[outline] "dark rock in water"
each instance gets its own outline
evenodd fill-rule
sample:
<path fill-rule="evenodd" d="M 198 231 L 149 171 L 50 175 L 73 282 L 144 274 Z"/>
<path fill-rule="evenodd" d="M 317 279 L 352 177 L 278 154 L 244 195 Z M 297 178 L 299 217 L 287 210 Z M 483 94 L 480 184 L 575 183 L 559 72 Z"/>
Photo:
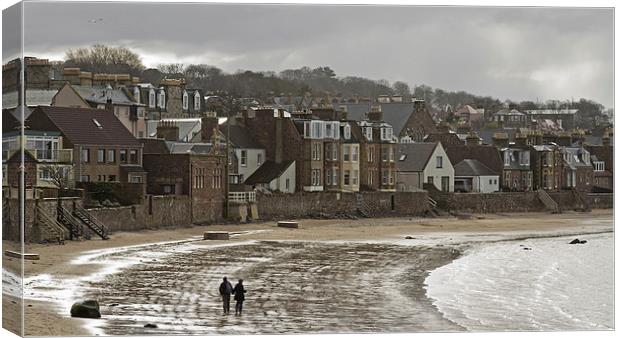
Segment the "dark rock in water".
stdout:
<path fill-rule="evenodd" d="M 580 244 L 584 244 L 588 242 L 586 240 L 582 240 L 581 239 Z"/>
<path fill-rule="evenodd" d="M 148 323 L 143 326 L 146 328 L 157 328 L 157 325 L 155 324 Z"/>
<path fill-rule="evenodd" d="M 81 302 L 77 302 L 73 304 L 70 311 L 72 317 L 91 318 L 100 318 L 101 316 L 99 307 L 99 303 L 95 300 L 86 300 Z"/>
<path fill-rule="evenodd" d="M 575 239 L 570 242 L 568 243 L 571 244 L 581 244 L 581 241 L 579 239 Z"/>
<path fill-rule="evenodd" d="M 113 303 L 108 306 L 113 307 L 120 305 L 117 303 Z"/>
<path fill-rule="evenodd" d="M 410 236 L 406 236 L 405 239 L 416 239 L 414 237 Z"/>
<path fill-rule="evenodd" d="M 523 250 L 532 250 L 532 249 L 528 247 L 524 247 Z"/>

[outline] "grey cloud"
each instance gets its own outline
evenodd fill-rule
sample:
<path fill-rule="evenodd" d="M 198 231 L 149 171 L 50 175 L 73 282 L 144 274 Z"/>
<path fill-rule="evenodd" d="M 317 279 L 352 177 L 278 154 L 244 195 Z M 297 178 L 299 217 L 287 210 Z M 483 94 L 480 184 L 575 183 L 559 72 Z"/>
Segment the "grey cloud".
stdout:
<path fill-rule="evenodd" d="M 589 97 L 611 107 L 613 100 L 613 10 L 580 8 L 498 8 L 462 7 L 241 5 L 134 3 L 25 3 L 25 53 L 35 55 L 62 55 L 66 49 L 101 43 L 121 45 L 139 50 L 150 63 L 187 61 L 209 63 L 229 71 L 244 69 L 278 71 L 290 67 L 329 65 L 341 76 L 356 75 L 392 81 L 403 80 L 413 85 L 422 83 L 449 90 L 460 90 L 514 100 Z M 88 23 L 99 18 L 104 20 L 100 23 Z"/>

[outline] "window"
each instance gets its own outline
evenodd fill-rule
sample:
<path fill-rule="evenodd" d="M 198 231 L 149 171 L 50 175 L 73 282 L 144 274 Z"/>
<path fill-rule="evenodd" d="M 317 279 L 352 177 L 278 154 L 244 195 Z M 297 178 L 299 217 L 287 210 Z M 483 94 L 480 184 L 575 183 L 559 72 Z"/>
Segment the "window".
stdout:
<path fill-rule="evenodd" d="M 349 124 L 346 124 L 344 127 L 344 138 L 347 139 L 347 140 L 351 138 L 351 128 Z"/>
<path fill-rule="evenodd" d="M 188 101 L 189 99 L 188 94 L 185 90 L 183 93 L 182 100 L 182 104 L 183 110 L 188 110 L 188 105 L 189 105 Z"/>
<path fill-rule="evenodd" d="M 394 162 L 395 158 L 395 148 L 393 147 L 389 147 L 389 158 L 390 162 Z"/>
<path fill-rule="evenodd" d="M 510 151 L 506 150 L 504 153 L 504 164 L 505 166 L 509 166 L 510 164 Z"/>
<path fill-rule="evenodd" d="M 139 131 L 138 134 L 138 138 L 143 138 L 144 136 L 144 132 L 143 131 Z"/>
<path fill-rule="evenodd" d="M 115 163 L 115 151 L 114 149 L 110 149 L 108 150 L 107 161 L 109 163 Z"/>
<path fill-rule="evenodd" d="M 359 171 L 357 170 L 353 170 L 352 175 L 353 173 L 352 178 L 352 185 L 358 185 Z"/>
<path fill-rule="evenodd" d="M 491 179 L 489 179 L 489 185 L 492 185 L 493 184 L 493 180 Z"/>
<path fill-rule="evenodd" d="M 325 174 L 326 181 L 326 185 L 332 185 L 332 181 L 331 183 L 332 177 L 332 170 L 330 169 L 326 169 L 326 176 Z"/>
<path fill-rule="evenodd" d="M 156 96 L 155 91 L 154 89 L 150 89 L 149 94 L 149 107 L 151 108 L 155 108 L 155 102 Z"/>
<path fill-rule="evenodd" d="M 142 178 L 141 176 L 137 176 L 134 175 L 130 176 L 130 182 L 133 183 L 142 183 Z"/>
<path fill-rule="evenodd" d="M 328 138 L 333 138 L 333 127 L 331 123 L 326 123 L 325 126 L 325 136 Z"/>
<path fill-rule="evenodd" d="M 288 177 L 285 182 L 285 189 L 288 191 L 290 188 L 290 180 Z"/>
<path fill-rule="evenodd" d="M 201 96 L 199 91 L 195 91 L 194 96 L 194 110 L 196 111 L 200 111 L 201 103 Z"/>
<path fill-rule="evenodd" d="M 594 171 L 604 171 L 605 169 L 605 163 L 602 161 L 595 161 L 594 163 L 593 161 L 594 167 Z"/>
<path fill-rule="evenodd" d="M 133 94 L 135 102 L 140 103 L 140 88 L 138 87 L 134 87 L 133 92 Z"/>
<path fill-rule="evenodd" d="M 304 122 L 304 137 L 306 138 L 310 138 L 311 134 L 311 125 L 309 121 L 308 122 Z"/>
<path fill-rule="evenodd" d="M 133 149 L 129 151 L 131 152 L 130 153 L 129 160 L 131 164 L 137 164 L 138 162 L 137 154 L 137 150 Z"/>
<path fill-rule="evenodd" d="M 245 150 L 241 150 L 240 163 L 242 167 L 246 167 L 247 165 L 247 151 Z"/>
<path fill-rule="evenodd" d="M 366 127 L 364 129 L 365 131 L 365 135 L 368 141 L 372 140 L 372 127 Z"/>
<path fill-rule="evenodd" d="M 348 186 L 349 184 L 350 186 L 350 172 L 349 170 L 345 170 L 344 173 L 344 185 Z"/>
<path fill-rule="evenodd" d="M 382 170 L 382 185 L 388 185 L 389 179 L 389 174 L 388 170 L 384 170 L 386 169 Z"/>
<path fill-rule="evenodd" d="M 350 147 L 348 145 L 344 145 L 343 148 L 343 160 L 346 161 L 350 161 Z"/>
<path fill-rule="evenodd" d="M 262 153 L 258 153 L 257 156 L 257 166 L 261 166 L 262 162 Z"/>
<path fill-rule="evenodd" d="M 437 156 L 436 159 L 436 168 L 443 168 L 443 160 L 442 156 Z"/>
<path fill-rule="evenodd" d="M 122 149 L 120 150 L 119 151 L 119 159 L 121 163 L 127 163 L 127 151 L 126 149 Z"/>
<path fill-rule="evenodd" d="M 163 109 L 164 108 L 166 107 L 166 95 L 164 90 L 162 89 L 160 89 L 158 96 L 158 107 Z"/>
<path fill-rule="evenodd" d="M 80 177 L 80 181 L 83 182 L 90 182 L 90 176 L 88 175 L 83 175 Z"/>
<path fill-rule="evenodd" d="M 368 162 L 373 162 L 374 160 L 374 148 L 371 144 L 371 146 L 369 146 L 368 151 Z"/>
<path fill-rule="evenodd" d="M 332 160 L 336 161 L 337 160 L 339 159 L 338 150 L 338 146 L 337 144 L 333 144 L 332 147 Z"/>
<path fill-rule="evenodd" d="M 529 165 L 530 163 L 529 152 L 521 152 L 520 155 L 520 164 L 523 165 Z"/>
<path fill-rule="evenodd" d="M 352 160 L 353 162 L 357 162 L 359 157 L 358 154 L 358 150 L 359 150 L 357 145 L 353 145 L 351 146 L 352 154 L 351 153 Z"/>
<path fill-rule="evenodd" d="M 108 177 L 108 181 L 111 182 L 115 182 L 116 180 L 116 175 L 109 175 Z"/>
<path fill-rule="evenodd" d="M 320 186 L 321 184 L 321 170 L 317 169 L 313 169 L 311 173 L 311 185 L 314 186 Z"/>
<path fill-rule="evenodd" d="M 387 147 L 383 147 L 381 148 L 382 152 L 381 157 L 383 162 L 387 162 L 388 160 L 389 155 L 388 152 L 389 149 Z"/>
<path fill-rule="evenodd" d="M 339 170 L 338 168 L 334 168 L 332 172 L 332 184 L 333 186 L 337 186 L 338 185 L 339 177 Z"/>
<path fill-rule="evenodd" d="M 82 149 L 81 154 L 81 159 L 82 163 L 89 163 L 90 161 L 90 149 Z"/>
<path fill-rule="evenodd" d="M 433 176 L 429 176 L 427 179 L 427 183 L 432 184 L 434 184 L 434 178 Z"/>
<path fill-rule="evenodd" d="M 321 143 L 314 143 L 312 146 L 312 160 L 316 160 L 315 161 L 321 160 Z"/>
<path fill-rule="evenodd" d="M 406 159 L 407 155 L 405 154 L 404 154 L 399 157 L 399 161 L 404 161 Z"/>

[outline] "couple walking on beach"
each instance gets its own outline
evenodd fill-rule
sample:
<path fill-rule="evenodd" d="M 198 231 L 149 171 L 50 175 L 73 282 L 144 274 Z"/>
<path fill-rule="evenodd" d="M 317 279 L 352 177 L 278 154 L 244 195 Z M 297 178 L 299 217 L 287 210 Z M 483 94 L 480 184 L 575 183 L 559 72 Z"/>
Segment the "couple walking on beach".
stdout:
<path fill-rule="evenodd" d="M 242 311 L 243 303 L 245 299 L 245 295 L 246 291 L 244 288 L 242 279 L 239 279 L 237 284 L 233 288 L 231 283 L 226 279 L 228 278 L 224 276 L 223 281 L 220 285 L 219 292 L 222 298 L 223 304 L 223 308 L 224 314 L 228 314 L 230 311 L 230 300 L 231 294 L 234 294 L 234 300 L 236 301 L 235 310 L 235 315 L 241 315 Z"/>

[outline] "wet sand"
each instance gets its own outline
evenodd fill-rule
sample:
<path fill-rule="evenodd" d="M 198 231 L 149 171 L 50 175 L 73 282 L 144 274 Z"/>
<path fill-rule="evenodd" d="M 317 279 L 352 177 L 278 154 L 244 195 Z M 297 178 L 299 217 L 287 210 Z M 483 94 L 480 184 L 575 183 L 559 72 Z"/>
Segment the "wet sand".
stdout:
<path fill-rule="evenodd" d="M 46 274 L 57 280 L 78 278 L 99 271 L 106 260 L 83 265 L 70 264 L 72 260 L 88 251 L 135 245 L 200 238 L 204 231 L 225 230 L 239 233 L 227 245 L 255 241 L 250 244 L 219 248 L 214 246 L 218 242 L 192 241 L 194 253 L 172 253 L 163 261 L 140 262 L 121 272 L 91 283 L 83 296 L 90 295 L 100 299 L 105 320 L 98 321 L 105 333 L 119 334 L 187 333 L 234 333 L 224 328 L 238 320 L 239 333 L 318 332 L 361 332 L 386 331 L 384 326 L 399 323 L 391 332 L 412 331 L 460 330 L 458 326 L 443 319 L 426 298 L 422 283 L 428 271 L 446 264 L 458 254 L 458 246 L 452 245 L 446 248 L 418 246 L 403 247 L 371 242 L 384 240 L 401 240 L 407 235 L 419 238 L 457 235 L 480 239 L 495 234 L 516 233 L 533 235 L 560 231 L 578 233 L 591 231 L 586 224 L 589 219 L 612 219 L 612 210 L 596 210 L 592 213 L 483 215 L 483 219 L 420 219 L 398 218 L 347 220 L 301 220 L 302 229 L 285 229 L 273 227 L 273 222 L 242 225 L 201 226 L 169 230 L 152 230 L 129 233 L 115 233 L 109 241 L 96 240 L 76 242 L 68 241 L 65 246 L 29 244 L 26 251 L 41 254 L 41 261 L 26 262 L 25 275 L 29 277 Z M 26 335 L 87 335 L 93 333 L 84 327 L 86 321 L 59 314 L 57 305 L 26 299 Z M 242 318 L 222 317 L 215 289 L 222 274 L 248 279 L 248 293 L 247 312 Z M 150 319 L 170 330 L 146 331 L 142 325 Z M 4 269 L 18 269 L 20 260 L 3 257 Z M 336 307 L 347 321 L 333 321 L 328 314 Z M 4 309 L 5 317 L 15 318 L 17 306 Z M 283 280 L 287 292 L 273 292 Z M 135 298 L 128 301 L 120 301 L 132 290 Z M 135 252 L 159 251 L 155 248 L 140 248 Z M 370 242 L 338 245 L 338 241 Z M 404 310 L 387 314 L 385 307 Z M 381 292 L 372 292 L 375 285 L 383 287 Z M 311 241 L 304 243 L 296 243 L 288 241 Z M 379 317 L 378 325 L 371 321 Z M 178 243 L 167 246 L 172 250 Z M 394 290 L 387 297 L 386 290 Z M 113 326 L 120 327 L 115 333 Z"/>

